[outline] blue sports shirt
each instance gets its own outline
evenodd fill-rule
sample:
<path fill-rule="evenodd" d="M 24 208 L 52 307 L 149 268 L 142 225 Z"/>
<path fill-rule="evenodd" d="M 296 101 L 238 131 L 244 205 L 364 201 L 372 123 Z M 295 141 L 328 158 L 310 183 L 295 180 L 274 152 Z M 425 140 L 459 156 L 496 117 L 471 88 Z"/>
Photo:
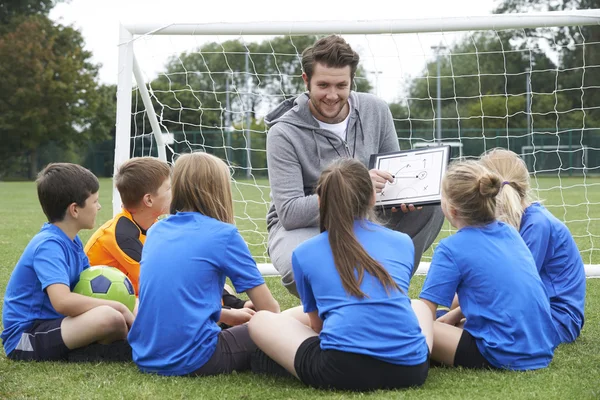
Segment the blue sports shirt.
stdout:
<path fill-rule="evenodd" d="M 552 322 L 550 304 L 530 251 L 514 228 L 501 222 L 495 221 L 483 227 L 464 227 L 455 234 L 441 241 L 436 248 L 420 297 L 436 304 L 450 306 L 456 292 L 462 311 L 466 318 L 464 329 L 474 337 L 479 350 L 486 360 L 495 367 L 516 370 L 527 370 L 547 367 L 552 360 L 558 334 Z"/>
<path fill-rule="evenodd" d="M 24 331 L 30 328 L 35 320 L 50 320 L 65 317 L 54 309 L 45 290 L 49 286 L 53 284 L 65 284 L 72 291 L 77 282 L 82 271 L 89 267 L 89 261 L 83 250 L 83 244 L 77 235 L 73 241 L 58 227 L 49 223 L 45 223 L 39 233 L 35 235 L 26 247 L 15 267 L 7 285 L 3 308 L 3 322 L 4 330 L 1 335 L 6 354 L 11 353 L 17 346 Z"/>
<path fill-rule="evenodd" d="M 368 221 L 354 221 L 354 232 L 358 241 L 368 253 L 385 268 L 403 292 L 390 289 L 389 295 L 377 279 L 365 272 L 360 288 L 368 296 L 362 299 L 349 295 L 344 289 L 335 265 L 327 231 L 302 243 L 293 253 L 292 262 L 296 284 L 305 312 L 318 311 L 318 315 L 323 321 L 323 328 L 319 335 L 321 348 L 367 355 L 392 364 L 411 366 L 426 362 L 428 355 L 428 348 L 407 294 L 414 262 L 414 247 L 410 238 L 405 234 L 393 231 Z"/>
<path fill-rule="evenodd" d="M 575 241 L 565 224 L 552 215 L 544 206 L 535 202 L 526 209 L 521 219 L 520 234 L 531 251 L 541 278 L 550 300 L 553 320 L 558 332 L 561 342 L 572 342 L 578 337 L 584 324 L 584 310 L 586 290 L 586 282 L 584 265 Z"/>
<path fill-rule="evenodd" d="M 265 283 L 243 239 L 234 225 L 221 222 L 196 212 L 179 212 L 154 224 L 149 230 L 142 252 L 139 286 L 139 311 L 128 336 L 133 352 L 133 359 L 141 371 L 166 375 L 186 375 L 202 367 L 210 358 L 216 349 L 220 329 L 217 324 L 221 311 L 221 297 L 226 277 L 230 278 L 237 292 L 243 292 Z"/>

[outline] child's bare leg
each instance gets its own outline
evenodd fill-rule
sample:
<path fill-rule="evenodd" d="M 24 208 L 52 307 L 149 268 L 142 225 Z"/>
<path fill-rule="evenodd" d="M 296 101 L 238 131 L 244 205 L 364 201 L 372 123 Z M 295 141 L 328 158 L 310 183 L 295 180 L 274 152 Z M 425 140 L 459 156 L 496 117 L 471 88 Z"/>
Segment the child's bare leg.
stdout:
<path fill-rule="evenodd" d="M 451 305 L 450 310 L 453 310 L 459 307 L 459 302 L 457 294 L 455 294 Z"/>
<path fill-rule="evenodd" d="M 224 286 L 224 290 L 228 292 L 228 293 L 232 295 L 236 295 L 235 291 L 233 289 L 230 285 L 226 284 Z"/>
<path fill-rule="evenodd" d="M 63 340 L 66 346 L 71 350 L 97 342 L 104 344 L 111 343 L 118 340 L 122 340 L 127 337 L 128 329 L 125 319 L 121 313 L 108 306 L 99 306 L 88 311 L 76 317 L 66 317 L 61 324 L 61 331 Z"/>
<path fill-rule="evenodd" d="M 303 306 L 298 306 L 282 311 L 281 314 L 284 315 L 291 317 L 299 321 L 305 325 L 310 326 L 309 318 L 307 314 L 303 311 Z"/>
<path fill-rule="evenodd" d="M 266 311 L 258 311 L 252 318 L 249 323 L 249 331 L 252 339 L 258 347 L 272 359 L 298 378 L 294 365 L 294 361 L 297 350 L 304 341 L 309 338 L 317 335 L 311 328 L 294 318 L 287 315 L 274 313 Z"/>
<path fill-rule="evenodd" d="M 427 305 L 421 301 L 416 299 L 411 300 L 411 305 L 417 317 L 421 330 L 424 335 L 426 339 L 427 345 L 431 354 L 434 340 L 433 321 L 431 315 L 432 315 L 431 311 Z"/>
<path fill-rule="evenodd" d="M 449 366 L 453 366 L 457 348 L 464 329 L 457 328 L 458 327 L 436 321 L 433 324 L 433 334 L 434 338 L 433 345 L 433 349 L 430 357 L 434 360 Z"/>
<path fill-rule="evenodd" d="M 136 298 L 135 304 L 134 308 L 132 312 L 134 317 L 136 317 L 138 312 L 139 306 L 139 298 Z"/>

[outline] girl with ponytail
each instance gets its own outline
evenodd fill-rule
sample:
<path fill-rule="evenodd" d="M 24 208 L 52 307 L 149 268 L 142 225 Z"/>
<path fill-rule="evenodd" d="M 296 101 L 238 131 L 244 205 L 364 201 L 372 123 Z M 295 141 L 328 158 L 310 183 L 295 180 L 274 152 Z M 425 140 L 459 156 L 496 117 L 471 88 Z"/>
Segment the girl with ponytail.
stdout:
<path fill-rule="evenodd" d="M 527 370 L 543 368 L 549 365 L 553 357 L 557 334 L 552 321 L 549 301 L 530 252 L 516 230 L 509 225 L 496 220 L 496 198 L 502 186 L 502 179 L 478 162 L 466 161 L 451 165 L 445 175 L 442 184 L 442 209 L 446 217 L 459 232 L 441 241 L 436 248 L 420 297 L 429 308 L 433 320 L 438 305 L 450 306 L 456 292 L 460 306 L 446 315 L 441 321 L 434 322 L 434 344 L 431 358 L 448 366 L 460 366 L 468 368 L 494 368 L 516 370 Z M 464 319 L 464 324 L 456 324 Z"/>
<path fill-rule="evenodd" d="M 303 243 L 295 249 L 292 259 L 294 275 L 304 311 L 308 316 L 308 326 L 285 313 L 258 312 L 249 322 L 250 336 L 261 350 L 301 381 L 313 387 L 361 391 L 422 385 L 427 377 L 429 365 L 428 355 L 432 345 L 432 322 L 427 307 L 417 299 L 412 303 L 407 294 L 413 268 L 414 250 L 410 237 L 371 222 L 375 193 L 368 171 L 362 163 L 353 159 L 339 159 L 325 169 L 320 177 L 316 191 L 319 201 L 321 234 Z"/>
<path fill-rule="evenodd" d="M 548 294 L 552 311 L 552 317 L 561 342 L 572 342 L 579 336 L 584 323 L 584 311 L 586 288 L 584 265 L 578 248 L 569 230 L 564 223 L 552 215 L 541 203 L 532 200 L 529 173 L 526 165 L 518 155 L 509 150 L 498 148 L 490 151 L 481 157 L 482 164 L 499 175 L 502 180 L 502 188 L 497 197 L 498 206 L 496 212 L 497 218 L 509 224 L 517 229 L 531 252 L 535 261 L 537 269 Z"/>

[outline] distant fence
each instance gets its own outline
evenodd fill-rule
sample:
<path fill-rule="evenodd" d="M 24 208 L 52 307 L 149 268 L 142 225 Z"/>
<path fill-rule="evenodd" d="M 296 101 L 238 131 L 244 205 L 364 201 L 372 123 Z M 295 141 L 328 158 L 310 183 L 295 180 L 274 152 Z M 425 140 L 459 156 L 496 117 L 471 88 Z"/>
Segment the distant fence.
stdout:
<path fill-rule="evenodd" d="M 481 129 L 445 129 L 442 133 L 444 143 L 460 143 L 459 147 L 452 147 L 452 157 L 477 157 L 485 151 L 495 147 L 507 148 L 523 156 L 531 172 L 553 174 L 580 175 L 584 173 L 600 174 L 600 128 L 566 129 L 558 133 L 541 130 L 530 134 L 526 129 L 486 129 L 483 136 Z M 247 156 L 250 152 L 253 175 L 266 177 L 266 132 L 255 132 L 251 134 L 251 152 L 246 150 L 246 138 L 242 132 L 229 133 L 229 137 L 220 130 L 205 130 L 201 131 L 173 132 L 172 153 L 183 153 L 199 149 L 209 152 L 227 160 L 235 168 L 245 169 L 247 164 Z M 414 129 L 397 131 L 401 148 L 407 149 L 427 143 L 435 143 L 435 132 L 431 130 Z M 132 147 L 134 155 L 157 155 L 155 142 L 150 134 L 132 139 Z"/>
<path fill-rule="evenodd" d="M 530 135 L 526 129 L 486 129 L 483 137 L 481 129 L 443 129 L 443 142 L 453 144 L 452 157 L 477 157 L 486 150 L 496 147 L 508 148 L 523 156 L 531 172 L 542 174 L 567 175 L 600 174 L 600 128 L 576 129 L 565 129 L 558 133 L 551 133 L 554 128 L 545 133 L 543 129 Z M 253 131 L 251 135 L 251 151 L 247 152 L 244 132 L 232 132 L 228 135 L 221 130 L 205 130 L 201 131 L 174 132 L 169 158 L 173 153 L 183 153 L 201 149 L 228 160 L 232 167 L 245 170 L 249 152 L 253 175 L 267 177 L 266 158 L 266 133 L 261 131 Z M 88 148 L 76 154 L 66 155 L 62 147 L 50 145 L 46 146 L 38 152 L 38 164 L 40 168 L 49 162 L 59 162 L 64 161 L 79 162 L 98 176 L 105 177 L 113 176 L 114 140 L 109 140 L 101 143 L 90 144 Z M 435 143 L 435 132 L 431 129 L 397 130 L 400 147 L 404 149 Z M 157 155 L 156 145 L 152 134 L 132 138 L 131 147 L 134 156 L 145 155 Z M 26 179 L 27 163 L 24 159 L 24 167 L 13 172 L 10 177 L 14 179 Z"/>

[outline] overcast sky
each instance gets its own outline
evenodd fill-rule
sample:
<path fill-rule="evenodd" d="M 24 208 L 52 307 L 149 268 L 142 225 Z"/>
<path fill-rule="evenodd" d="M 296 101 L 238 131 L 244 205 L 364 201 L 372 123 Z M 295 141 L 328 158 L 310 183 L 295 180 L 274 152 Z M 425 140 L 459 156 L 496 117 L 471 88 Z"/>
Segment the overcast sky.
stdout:
<path fill-rule="evenodd" d="M 156 1 L 151 0 L 72 0 L 67 3 L 60 3 L 51 11 L 50 16 L 55 21 L 74 26 L 82 32 L 88 50 L 92 51 L 94 61 L 101 64 L 100 79 L 103 83 L 117 83 L 118 30 L 120 23 L 157 23 L 166 24 L 174 22 L 229 22 L 284 21 L 403 19 L 434 17 L 474 16 L 490 14 L 497 2 L 493 0 L 460 0 L 456 1 L 440 0 L 397 1 L 381 0 L 345 0 L 341 1 L 325 0 L 304 0 L 295 2 L 276 0 L 225 0 L 221 1 L 181 0 Z M 155 53 L 153 57 L 147 57 L 142 49 L 135 51 L 144 71 L 150 76 L 161 69 L 173 47 L 166 44 L 150 46 Z M 405 69 L 404 74 L 410 74 L 422 69 L 426 60 L 431 57 L 430 43 L 418 43 L 413 40 L 415 46 L 419 46 L 420 58 L 410 54 L 412 50 L 407 48 L 400 67 Z M 379 75 L 380 96 L 390 100 L 398 90 L 393 85 L 386 85 L 386 71 Z M 375 66 L 379 71 L 387 67 Z M 374 66 L 363 64 L 369 70 Z"/>

